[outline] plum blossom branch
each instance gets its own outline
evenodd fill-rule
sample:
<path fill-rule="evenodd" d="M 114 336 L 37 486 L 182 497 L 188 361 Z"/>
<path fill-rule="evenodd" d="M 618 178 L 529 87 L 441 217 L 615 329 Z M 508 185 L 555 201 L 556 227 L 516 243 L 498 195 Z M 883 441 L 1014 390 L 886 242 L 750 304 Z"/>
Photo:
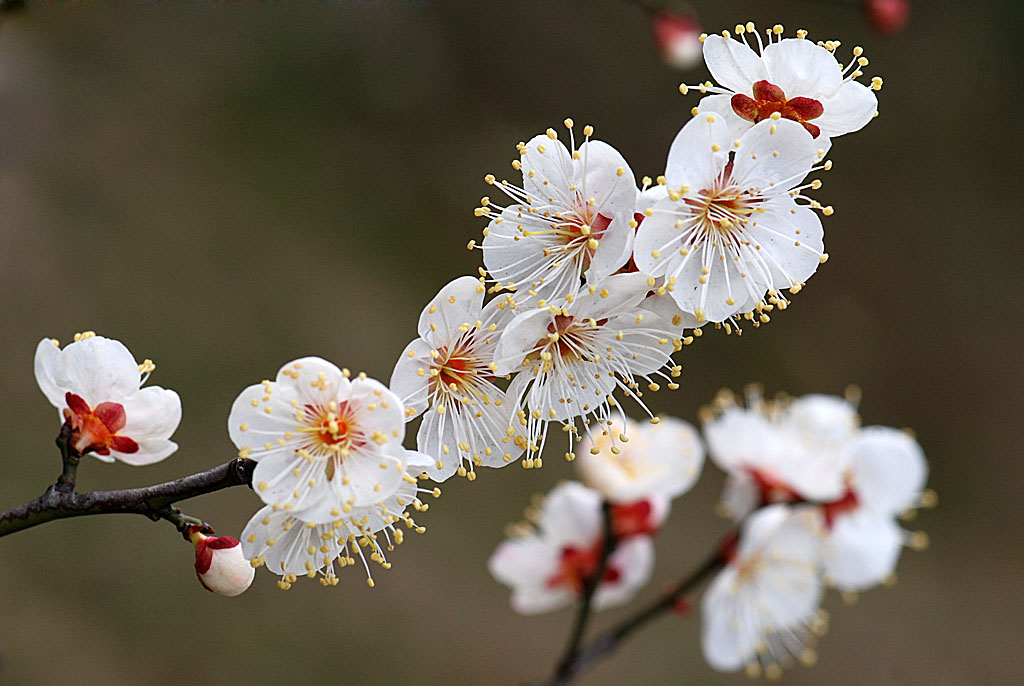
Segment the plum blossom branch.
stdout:
<path fill-rule="evenodd" d="M 0 513 L 0 537 L 54 520 L 81 516 L 118 513 L 143 515 L 155 521 L 165 519 L 175 524 L 179 531 L 187 524 L 202 523 L 185 516 L 176 508 L 170 506 L 177 502 L 234 486 L 251 486 L 252 476 L 256 463 L 250 459 L 236 458 L 217 467 L 157 485 L 131 489 L 78 493 L 61 488 L 62 481 L 50 487 L 38 498 Z"/>
<path fill-rule="evenodd" d="M 579 653 L 579 649 L 592 611 L 592 605 L 595 593 L 606 571 L 609 559 L 615 551 L 618 542 L 613 531 L 612 504 L 606 499 L 602 501 L 602 510 L 603 543 L 598 564 L 593 574 L 587 581 L 584 587 L 579 609 L 569 644 L 566 651 L 557 668 L 557 680 L 572 674 Z"/>
<path fill-rule="evenodd" d="M 726 564 L 726 552 L 736 540 L 736 534 L 731 534 L 724 539 L 725 543 L 718 546 L 713 554 L 707 558 L 701 566 L 675 584 L 672 589 L 638 612 L 615 626 L 581 648 L 575 645 L 571 660 L 561 662 L 555 677 L 551 681 L 547 682 L 547 686 L 563 686 L 571 682 L 594 663 L 615 651 L 623 640 L 634 632 L 665 612 L 673 609 L 681 598 Z"/>

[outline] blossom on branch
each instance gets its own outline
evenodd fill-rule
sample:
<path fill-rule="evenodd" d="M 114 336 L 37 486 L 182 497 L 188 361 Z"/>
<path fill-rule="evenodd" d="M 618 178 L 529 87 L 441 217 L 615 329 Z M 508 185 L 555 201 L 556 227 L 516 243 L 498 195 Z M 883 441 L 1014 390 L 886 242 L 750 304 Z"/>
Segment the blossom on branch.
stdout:
<path fill-rule="evenodd" d="M 475 479 L 475 466 L 501 467 L 515 460 L 523 451 L 524 439 L 508 432 L 515 407 L 505 401 L 505 392 L 495 385 L 496 377 L 492 368 L 494 351 L 505 324 L 515 313 L 513 301 L 506 295 L 483 305 L 484 287 L 480 280 L 466 275 L 449 282 L 422 311 L 418 327 L 419 337 L 407 346 L 395 367 L 390 382 L 391 389 L 403 399 L 407 421 L 425 412 L 417 437 L 418 450 L 434 458 L 424 471 L 431 479 L 441 482 L 456 474 Z"/>
<path fill-rule="evenodd" d="M 265 381 L 244 390 L 234 402 L 228 421 L 229 433 L 241 456 L 258 461 L 253 478 L 254 489 L 265 503 L 300 516 L 305 522 L 324 523 L 335 521 L 356 508 L 371 507 L 383 512 L 385 500 L 394 494 L 403 483 L 415 480 L 406 470 L 411 456 L 402 444 L 405 434 L 404 408 L 401 400 L 384 385 L 361 374 L 350 380 L 348 372 L 318 357 L 306 357 L 284 365 L 274 381 Z"/>
<path fill-rule="evenodd" d="M 520 304 L 529 299 L 561 299 L 576 293 L 582 276 L 594 284 L 612 274 L 627 262 L 632 248 L 632 221 L 638 193 L 634 176 L 622 155 L 607 143 L 590 139 L 592 127 L 584 127 L 585 142 L 576 149 L 571 119 L 564 121 L 570 133 L 570 147 L 566 148 L 553 129 L 517 146 L 521 156 L 512 166 L 523 174 L 522 188 L 488 174 L 485 180 L 509 196 L 513 204 L 503 207 L 484 197 L 475 214 L 490 218 L 482 245 L 485 268 L 500 288 L 515 290 Z"/>
<path fill-rule="evenodd" d="M 729 561 L 724 570 L 714 579 L 702 598 L 702 645 L 705 658 L 712 667 L 721 671 L 735 671 L 745 667 L 751 675 L 759 674 L 763 666 L 766 676 L 777 677 L 794 656 L 807 664 L 816 658 L 809 645 L 812 635 L 822 630 L 823 615 L 819 610 L 823 589 L 819 566 L 822 533 L 816 517 L 808 508 L 795 509 L 779 504 L 761 509 L 745 522 L 734 549 L 726 552 Z"/>
<path fill-rule="evenodd" d="M 874 76 L 869 87 L 857 81 L 868 61 L 860 47 L 853 48 L 851 61 L 844 69 L 834 55 L 840 41 L 813 42 L 806 39 L 807 31 L 799 30 L 796 38 L 782 38 L 783 27 L 778 25 L 767 30 L 767 46 L 752 23 L 735 26 L 736 39 L 726 32 L 705 37 L 703 49 L 705 61 L 718 86 L 707 83 L 694 86 L 681 85 L 680 90 L 685 94 L 692 88 L 712 95 L 702 98 L 695 110 L 700 115 L 719 113 L 728 125 L 731 139 L 737 138 L 754 124 L 776 116 L 796 122 L 824 148 L 828 148 L 829 138 L 860 130 L 877 114 L 877 101 L 874 92 L 881 88 L 882 79 Z M 747 35 L 753 35 L 756 40 L 758 52 L 753 49 Z"/>
<path fill-rule="evenodd" d="M 567 482 L 553 489 L 541 507 L 535 527 L 501 543 L 489 560 L 488 567 L 495 579 L 512 587 L 512 607 L 521 614 L 535 614 L 554 610 L 572 603 L 580 598 L 586 586 L 597 573 L 606 543 L 602 532 L 601 494 L 575 482 Z M 608 559 L 592 600 L 597 609 L 624 604 L 649 580 L 654 560 L 653 543 L 648 536 L 637 535 L 621 540 Z"/>
<path fill-rule="evenodd" d="M 567 458 L 574 458 L 574 444 L 579 432 L 575 419 L 582 418 L 584 432 L 591 432 L 590 422 L 596 421 L 600 427 L 609 421 L 617 402 L 611 397 L 616 388 L 638 401 L 643 409 L 641 380 L 653 391 L 661 386 L 650 377 L 660 377 L 669 382 L 680 373 L 680 368 L 671 364 L 671 354 L 682 346 L 675 325 L 641 306 L 648 294 L 650 277 L 640 273 L 613 274 L 599 285 L 587 284 L 560 306 L 551 305 L 523 312 L 513 319 L 500 338 L 495 355 L 495 374 L 517 374 L 510 384 L 507 395 L 519 410 L 518 426 L 524 429 L 529 440 L 527 466 L 532 466 L 533 455 L 541 456 L 550 422 L 560 422 L 568 438 Z"/>
<path fill-rule="evenodd" d="M 768 313 L 775 307 L 784 308 L 788 302 L 780 289 L 797 292 L 827 257 L 823 251 L 823 229 L 815 209 L 827 215 L 833 212 L 802 194 L 805 189 L 821 187 L 820 181 L 801 184 L 825 153 L 797 124 L 783 119 L 764 121 L 735 138 L 720 115 L 708 114 L 691 119 L 677 135 L 669 151 L 665 175 L 668 195 L 641 210 L 646 216 L 638 228 L 633 259 L 641 271 L 666 280 L 668 292 L 682 311 L 693 314 L 698 325 L 706 321 L 723 322 L 740 314 L 757 324 L 768 321 Z M 817 168 L 829 169 L 827 161 Z"/>
<path fill-rule="evenodd" d="M 87 332 L 75 336 L 75 340 L 62 349 L 54 339 L 42 339 L 36 349 L 34 366 L 37 383 L 50 402 L 58 408 L 69 431 L 69 450 L 79 458 L 88 453 L 105 462 L 119 461 L 136 466 L 152 464 L 164 459 L 178 448 L 170 439 L 181 419 L 181 402 L 176 392 L 156 386 L 141 387 L 155 367 L 149 359 L 140 365 L 131 353 L 121 342 Z"/>

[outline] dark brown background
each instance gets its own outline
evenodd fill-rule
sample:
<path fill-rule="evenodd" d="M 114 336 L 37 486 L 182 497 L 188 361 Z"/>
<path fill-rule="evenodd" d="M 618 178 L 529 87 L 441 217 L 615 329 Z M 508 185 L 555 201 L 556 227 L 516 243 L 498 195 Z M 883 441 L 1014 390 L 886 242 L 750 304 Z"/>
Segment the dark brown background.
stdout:
<path fill-rule="evenodd" d="M 667 70 L 654 57 L 643 12 L 620 1 L 491 3 L 464 1 L 284 7 L 38 5 L 5 20 L 0 33 L 0 470 L 0 507 L 38 495 L 57 473 L 56 414 L 35 386 L 31 358 L 37 340 L 91 329 L 118 338 L 159 365 L 152 382 L 179 390 L 185 402 L 177 455 L 145 470 L 88 461 L 80 471 L 84 489 L 154 483 L 220 463 L 234 454 L 224 427 L 236 393 L 300 355 L 317 354 L 386 381 L 428 298 L 450 278 L 475 271 L 480 258 L 463 247 L 483 226 L 472 214 L 489 171 L 508 176 L 515 144 L 570 116 L 622 151 L 638 174 L 659 174 L 669 143 L 697 100 L 678 95 L 676 84 L 706 77 Z M 762 380 L 769 390 L 840 392 L 849 383 L 861 384 L 864 422 L 914 427 L 930 459 L 941 506 L 907 526 L 928 530 L 934 543 L 926 553 L 905 552 L 896 587 L 870 591 L 852 608 L 831 597 L 832 630 L 820 645 L 820 665 L 786 672 L 788 683 L 1002 684 L 1023 679 L 1020 522 L 1021 392 L 1020 47 L 1006 22 L 1009 3 L 918 3 L 912 25 L 896 40 L 874 37 L 850 8 L 810 2 L 700 2 L 705 26 L 714 31 L 748 19 L 845 41 L 840 54 L 861 43 L 884 80 L 880 118 L 860 134 L 835 141 L 833 169 L 817 197 L 838 209 L 826 223 L 830 260 L 771 325 L 738 338 L 712 335 L 684 351 L 682 389 L 657 397 L 656 408 L 691 420 L 720 387 Z M 507 609 L 507 590 L 488 577 L 484 561 L 531 496 L 572 471 L 552 458 L 543 471 L 484 472 L 474 485 L 457 479 L 423 519 L 431 531 L 407 541 L 370 591 L 358 570 L 347 570 L 334 590 L 303 582 L 283 594 L 264 571 L 248 594 L 232 601 L 204 592 L 191 574 L 191 551 L 166 525 L 126 517 L 59 522 L 0 540 L 0 681 L 6 684 L 338 683 L 504 684 L 544 675 L 563 646 L 572 613 L 520 618 Z M 587 676 L 588 684 L 745 683 L 744 677 L 714 674 L 701 660 L 698 617 L 661 619 Z M 695 563 L 726 526 L 709 513 L 722 478 L 710 468 L 694 493 L 676 502 L 670 528 L 659 538 L 656 575 L 644 598 Z M 252 492 L 236 489 L 189 503 L 188 510 L 235 534 L 259 504 Z"/>

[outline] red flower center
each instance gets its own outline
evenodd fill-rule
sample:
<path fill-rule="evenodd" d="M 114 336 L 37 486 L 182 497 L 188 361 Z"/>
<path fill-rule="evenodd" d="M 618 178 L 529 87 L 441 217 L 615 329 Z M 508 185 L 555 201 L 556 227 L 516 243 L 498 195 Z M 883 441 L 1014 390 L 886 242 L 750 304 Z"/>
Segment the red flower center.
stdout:
<path fill-rule="evenodd" d="M 757 123 L 769 118 L 776 112 L 782 117 L 798 122 L 816 139 L 820 134 L 820 128 L 808 121 L 821 116 L 824 110 L 820 101 L 805 97 L 796 97 L 788 100 L 781 88 L 765 80 L 761 80 L 753 84 L 753 97 L 742 94 L 735 94 L 731 99 L 731 105 L 736 114 L 748 121 Z"/>
<path fill-rule="evenodd" d="M 68 392 L 65 397 L 68 407 L 64 412 L 65 419 L 71 427 L 70 447 L 80 456 L 92 452 L 101 455 L 107 455 L 113 450 L 123 453 L 136 453 L 140 448 L 132 438 L 116 435 L 126 424 L 126 414 L 122 404 L 110 402 L 103 402 L 92 408 L 78 395 Z"/>
<path fill-rule="evenodd" d="M 603 542 L 600 541 L 594 545 L 586 548 L 578 548 L 570 546 L 563 547 L 560 553 L 559 568 L 555 574 L 548 578 L 546 582 L 549 588 L 568 586 L 577 594 L 582 594 L 584 588 L 588 582 L 597 572 L 603 548 Z M 614 583 L 621 577 L 621 571 L 607 564 L 601 582 Z"/>
<path fill-rule="evenodd" d="M 657 527 L 652 519 L 652 507 L 649 500 L 641 500 L 633 503 L 616 504 L 612 505 L 612 524 L 615 537 L 620 540 L 631 536 L 645 534 L 651 534 L 657 531 Z"/>

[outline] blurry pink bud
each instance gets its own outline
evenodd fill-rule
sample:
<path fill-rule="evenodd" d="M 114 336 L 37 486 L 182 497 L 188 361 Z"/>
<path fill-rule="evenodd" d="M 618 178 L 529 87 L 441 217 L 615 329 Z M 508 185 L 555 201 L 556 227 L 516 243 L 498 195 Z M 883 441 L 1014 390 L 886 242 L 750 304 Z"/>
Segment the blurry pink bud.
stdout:
<path fill-rule="evenodd" d="M 910 0 L 864 0 L 862 9 L 870 26 L 878 33 L 884 35 L 894 34 L 903 29 L 908 22 L 910 14 Z"/>
<path fill-rule="evenodd" d="M 679 69 L 689 69 L 695 67 L 703 58 L 702 44 L 700 40 L 701 28 L 699 24 L 693 17 L 662 10 L 652 14 L 652 28 L 655 45 L 663 61 L 669 66 Z"/>
<path fill-rule="evenodd" d="M 244 557 L 239 541 L 231 536 L 212 537 L 201 534 L 194 534 L 192 539 L 196 549 L 195 569 L 200 582 L 207 590 L 229 597 L 237 596 L 249 588 L 255 575 L 255 570 L 249 561 Z"/>

